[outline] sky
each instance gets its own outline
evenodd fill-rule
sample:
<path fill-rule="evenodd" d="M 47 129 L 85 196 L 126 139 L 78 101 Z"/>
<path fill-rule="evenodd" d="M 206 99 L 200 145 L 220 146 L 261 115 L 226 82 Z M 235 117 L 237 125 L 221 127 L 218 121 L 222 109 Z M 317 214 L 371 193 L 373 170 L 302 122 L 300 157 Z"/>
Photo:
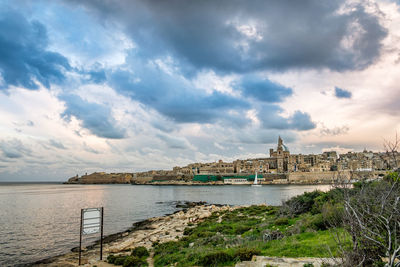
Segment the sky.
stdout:
<path fill-rule="evenodd" d="M 0 181 L 63 181 L 72 176 L 98 171 L 113 172 L 135 172 L 156 169 L 169 169 L 195 162 L 232 161 L 238 159 L 269 157 L 269 148 L 276 148 L 277 138 L 281 136 L 291 153 L 317 153 L 333 150 L 343 153 L 364 150 L 383 151 L 383 141 L 392 139 L 400 127 L 400 2 L 392 0 L 334 0 L 330 1 L 310 0 L 297 1 L 283 0 L 203 0 L 199 1 L 173 0 L 44 1 L 0 0 Z"/>

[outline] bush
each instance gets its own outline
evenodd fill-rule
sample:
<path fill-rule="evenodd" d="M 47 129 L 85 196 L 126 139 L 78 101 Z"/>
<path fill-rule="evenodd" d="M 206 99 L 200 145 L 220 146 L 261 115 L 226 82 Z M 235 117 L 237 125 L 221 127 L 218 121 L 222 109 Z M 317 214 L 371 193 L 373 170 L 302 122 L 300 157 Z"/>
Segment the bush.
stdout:
<path fill-rule="evenodd" d="M 240 248 L 235 252 L 234 257 L 239 259 L 241 261 L 248 261 L 252 259 L 253 255 L 258 255 L 261 253 L 260 250 L 253 248 Z"/>
<path fill-rule="evenodd" d="M 169 241 L 164 243 L 158 244 L 155 248 L 155 254 L 158 255 L 165 255 L 173 253 L 180 250 L 181 249 L 180 245 L 182 244 L 175 241 Z"/>
<path fill-rule="evenodd" d="M 251 228 L 250 226 L 240 225 L 238 226 L 237 226 L 235 230 L 235 234 L 242 234 L 250 230 Z"/>
<path fill-rule="evenodd" d="M 195 236 L 199 238 L 204 238 L 212 236 L 214 236 L 214 233 L 209 231 L 198 231 L 200 232 L 196 232 Z"/>
<path fill-rule="evenodd" d="M 107 262 L 111 264 L 113 264 L 115 261 L 116 257 L 113 255 L 109 255 L 107 258 Z"/>
<path fill-rule="evenodd" d="M 147 266 L 147 263 L 145 259 L 142 259 L 138 257 L 134 256 L 126 256 L 123 265 L 123 267 L 134 267 Z"/>
<path fill-rule="evenodd" d="M 200 261 L 200 264 L 207 266 L 215 266 L 232 261 L 233 259 L 233 257 L 229 254 L 227 252 L 221 251 L 217 251 L 219 252 L 212 252 L 202 257 Z"/>
<path fill-rule="evenodd" d="M 315 202 L 315 199 L 322 196 L 323 194 L 327 194 L 317 190 L 316 191 L 310 192 L 305 192 L 304 194 L 294 197 L 283 203 L 283 205 L 281 209 L 281 213 L 290 215 L 291 216 L 299 215 L 308 212 L 310 212 Z"/>
<path fill-rule="evenodd" d="M 141 246 L 137 247 L 136 247 L 132 250 L 131 255 L 131 256 L 135 256 L 140 258 L 144 257 L 148 257 L 150 255 L 148 251 L 145 247 Z"/>
<path fill-rule="evenodd" d="M 386 182 L 387 181 L 392 182 L 397 182 L 395 181 L 399 182 L 400 180 L 399 172 L 395 171 L 390 173 L 385 177 Z"/>
<path fill-rule="evenodd" d="M 316 214 L 318 215 L 314 215 L 311 220 L 311 228 L 317 230 L 325 230 L 327 229 L 327 225 L 324 218 L 322 214 Z"/>
<path fill-rule="evenodd" d="M 183 235 L 189 235 L 193 233 L 194 229 L 195 228 L 186 227 L 184 230 Z"/>
<path fill-rule="evenodd" d="M 119 256 L 115 257 L 115 259 L 113 263 L 115 265 L 123 265 L 125 260 L 126 256 Z"/>
<path fill-rule="evenodd" d="M 290 222 L 289 221 L 287 217 L 281 217 L 277 219 L 276 219 L 274 223 L 276 225 L 286 225 Z"/>

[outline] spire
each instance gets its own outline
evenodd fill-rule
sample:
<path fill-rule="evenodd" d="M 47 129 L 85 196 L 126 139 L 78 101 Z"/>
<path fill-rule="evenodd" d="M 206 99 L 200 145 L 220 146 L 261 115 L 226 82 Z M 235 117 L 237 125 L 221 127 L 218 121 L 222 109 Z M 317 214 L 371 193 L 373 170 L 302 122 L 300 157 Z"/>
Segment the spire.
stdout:
<path fill-rule="evenodd" d="M 278 142 L 278 146 L 277 150 L 282 150 L 283 142 L 283 141 L 279 135 Z"/>

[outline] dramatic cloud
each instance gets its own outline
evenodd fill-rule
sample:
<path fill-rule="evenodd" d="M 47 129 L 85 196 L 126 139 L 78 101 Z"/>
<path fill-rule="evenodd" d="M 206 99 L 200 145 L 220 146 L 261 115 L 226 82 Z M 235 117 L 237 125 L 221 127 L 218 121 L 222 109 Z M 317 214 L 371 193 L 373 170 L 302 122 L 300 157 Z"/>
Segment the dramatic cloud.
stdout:
<path fill-rule="evenodd" d="M 301 131 L 313 129 L 316 127 L 315 123 L 311 119 L 310 115 L 306 113 L 299 111 L 295 111 L 294 114 L 288 117 L 284 117 L 279 114 L 283 111 L 279 106 L 275 105 L 264 105 L 261 109 L 258 115 L 262 123 L 262 126 L 266 129 L 288 130 L 288 129 Z"/>
<path fill-rule="evenodd" d="M 195 69 L 211 69 L 224 72 L 246 72 L 265 69 L 280 70 L 295 68 L 327 68 L 340 71 L 365 68 L 375 61 L 380 54 L 381 42 L 388 32 L 380 23 L 380 13 L 375 10 L 368 12 L 362 4 L 348 4 L 342 0 L 323 2 L 316 0 L 299 1 L 294 3 L 293 1 L 223 1 L 217 4 L 213 1 L 126 1 L 100 3 L 93 1 L 72 1 L 74 5 L 82 4 L 99 15 L 102 20 L 118 21 L 125 26 L 125 30 L 138 45 L 141 55 L 145 57 L 157 57 L 165 55 L 173 55 L 184 64 L 189 64 Z"/>
<path fill-rule="evenodd" d="M 177 122 L 182 123 L 192 122 L 205 123 L 214 122 L 220 118 L 229 118 L 230 116 L 227 111 L 235 109 L 244 109 L 249 107 L 248 103 L 242 99 L 218 92 L 214 92 L 209 94 L 203 90 L 194 87 L 192 83 L 184 78 L 178 75 L 173 76 L 153 65 L 147 66 L 143 64 L 133 72 L 121 71 L 117 71 L 112 74 L 112 80 L 111 85 L 117 91 L 153 108 L 165 116 Z"/>
<path fill-rule="evenodd" d="M 274 83 L 267 79 L 263 79 L 259 77 L 253 76 L 245 76 L 241 81 L 240 85 L 238 86 L 240 90 L 241 89 L 244 96 L 249 96 L 257 100 L 271 103 L 278 102 L 282 102 L 285 97 L 292 95 L 293 92 L 291 88 L 285 87 L 276 83 Z"/>
<path fill-rule="evenodd" d="M 125 137 L 125 130 L 117 126 L 117 123 L 113 117 L 111 113 L 111 109 L 109 107 L 99 104 L 86 101 L 78 96 L 76 95 L 64 95 L 60 97 L 66 103 L 66 108 L 62 115 L 66 119 L 70 120 L 72 116 L 76 117 L 78 120 L 82 121 L 82 127 L 86 128 L 92 132 L 95 135 L 106 138 L 115 139 L 120 139 Z"/>
<path fill-rule="evenodd" d="M 314 122 L 312 122 L 310 115 L 306 113 L 299 111 L 295 111 L 295 113 L 291 116 L 289 118 L 289 125 L 291 129 L 294 129 L 302 131 L 313 129 L 317 126 L 316 125 Z"/>
<path fill-rule="evenodd" d="M 4 82 L 2 86 L 6 88 L 11 85 L 16 86 L 21 86 L 28 89 L 38 89 L 38 82 L 49 89 L 51 83 L 57 83 L 65 80 L 64 71 L 71 69 L 67 59 L 60 54 L 46 50 L 48 46 L 48 41 L 47 32 L 45 26 L 37 21 L 28 21 L 19 13 L 4 7 L 0 12 L 0 73 Z"/>
<path fill-rule="evenodd" d="M 338 98 L 350 98 L 352 97 L 352 93 L 349 91 L 344 89 L 338 88 L 340 87 L 335 87 L 335 96 Z"/>
<path fill-rule="evenodd" d="M 320 153 L 323 148 L 347 148 L 356 150 L 365 146 L 378 151 L 381 147 L 381 139 L 400 127 L 398 86 L 400 74 L 398 66 L 400 31 L 400 10 L 398 4 L 388 1 L 337 0 L 327 1 L 255 0 L 187 1 L 183 0 L 57 1 L 7 1 L 0 1 L 0 141 L 0 180 L 29 177 L 64 180 L 73 175 L 96 171 L 136 171 L 152 169 L 164 169 L 199 161 L 227 160 L 267 156 L 268 149 L 275 146 L 280 134 L 292 153 Z"/>

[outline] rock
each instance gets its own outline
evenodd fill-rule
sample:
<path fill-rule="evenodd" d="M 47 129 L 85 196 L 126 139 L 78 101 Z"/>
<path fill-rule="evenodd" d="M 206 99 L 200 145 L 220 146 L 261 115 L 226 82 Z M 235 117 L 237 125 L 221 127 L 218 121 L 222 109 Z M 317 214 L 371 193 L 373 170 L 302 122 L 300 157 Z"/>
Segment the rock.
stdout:
<path fill-rule="evenodd" d="M 149 239 L 151 242 L 155 242 L 159 240 L 158 239 L 156 236 L 150 236 Z"/>
<path fill-rule="evenodd" d="M 204 212 L 199 215 L 199 219 L 201 219 L 211 216 L 211 212 Z"/>
<path fill-rule="evenodd" d="M 194 245 L 193 241 L 192 243 L 189 243 L 189 247 L 193 247 Z"/>

